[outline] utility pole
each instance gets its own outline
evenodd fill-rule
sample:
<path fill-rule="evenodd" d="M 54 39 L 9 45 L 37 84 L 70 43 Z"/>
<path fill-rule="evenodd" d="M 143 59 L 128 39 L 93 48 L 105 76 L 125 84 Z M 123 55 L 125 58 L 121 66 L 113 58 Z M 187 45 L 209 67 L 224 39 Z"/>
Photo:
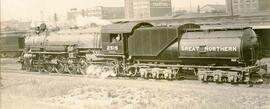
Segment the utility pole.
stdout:
<path fill-rule="evenodd" d="M 41 22 L 44 22 L 44 14 L 42 10 L 41 13 Z"/>
<path fill-rule="evenodd" d="M 200 5 L 198 5 L 197 8 L 197 13 L 200 14 Z"/>
<path fill-rule="evenodd" d="M 231 16 L 233 21 L 234 17 L 233 19 L 234 15 L 233 8 L 233 0 L 230 0 L 231 4 L 230 2 L 231 8 L 230 6 L 231 10 L 230 8 L 231 11 Z"/>
<path fill-rule="evenodd" d="M 192 9 L 191 0 L 190 1 L 190 7 L 189 12 L 190 10 L 189 14 L 190 12 L 191 14 L 191 7 Z"/>

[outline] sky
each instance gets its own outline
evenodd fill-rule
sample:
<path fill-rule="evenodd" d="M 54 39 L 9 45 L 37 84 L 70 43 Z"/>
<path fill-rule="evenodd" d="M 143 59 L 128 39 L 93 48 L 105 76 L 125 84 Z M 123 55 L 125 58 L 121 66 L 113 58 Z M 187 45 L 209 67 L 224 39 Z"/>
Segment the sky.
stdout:
<path fill-rule="evenodd" d="M 120 7 L 120 6 L 124 7 L 124 0 L 1 0 L 1 21 L 12 20 L 16 20 L 31 21 L 29 20 L 36 21 L 41 20 L 41 16 L 47 17 L 56 13 L 60 16 L 65 16 L 67 11 L 72 8 L 84 9 L 87 8 L 97 6 L 101 6 Z M 200 5 L 201 7 L 206 4 L 225 4 L 225 0 L 172 0 L 172 6 L 176 8 L 179 8 L 189 10 L 190 8 L 190 2 L 193 9 L 196 10 L 197 6 Z"/>

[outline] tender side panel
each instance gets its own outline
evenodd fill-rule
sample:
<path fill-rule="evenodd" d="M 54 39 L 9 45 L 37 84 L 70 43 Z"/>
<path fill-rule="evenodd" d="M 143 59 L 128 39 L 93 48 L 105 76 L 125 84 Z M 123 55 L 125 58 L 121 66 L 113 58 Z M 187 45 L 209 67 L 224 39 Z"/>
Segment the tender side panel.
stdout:
<path fill-rule="evenodd" d="M 18 51 L 20 49 L 18 43 L 18 41 L 19 37 L 10 36 L 8 37 L 1 37 L 1 41 L 0 48 L 1 51 Z"/>
<path fill-rule="evenodd" d="M 180 54 L 180 58 L 227 58 L 231 59 L 232 58 L 238 58 L 240 57 L 240 53 L 241 37 L 243 33 L 242 31 L 217 31 L 213 32 L 188 32 L 184 34 L 183 35 L 180 41 L 180 47 L 179 45 Z"/>
<path fill-rule="evenodd" d="M 176 40 L 178 37 L 177 33 L 178 33 L 176 28 L 170 27 L 155 27 L 151 28 L 143 28 L 136 30 L 135 31 L 133 35 L 129 38 L 129 45 L 128 43 L 129 49 L 129 54 L 132 56 L 157 56 Z"/>

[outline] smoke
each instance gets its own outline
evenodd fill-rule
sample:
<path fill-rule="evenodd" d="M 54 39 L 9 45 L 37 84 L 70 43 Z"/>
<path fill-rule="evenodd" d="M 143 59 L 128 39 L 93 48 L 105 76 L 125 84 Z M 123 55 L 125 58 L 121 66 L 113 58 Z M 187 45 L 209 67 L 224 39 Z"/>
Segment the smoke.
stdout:
<path fill-rule="evenodd" d="M 79 26 L 83 27 L 84 26 L 92 25 L 93 24 L 102 26 L 103 25 L 107 25 L 112 23 L 110 21 L 101 19 L 97 17 L 88 17 L 78 16 L 76 19 L 76 25 Z"/>
<path fill-rule="evenodd" d="M 95 65 L 92 65 L 88 66 L 88 67 L 86 71 L 87 76 L 92 77 L 97 77 L 103 79 L 110 77 L 115 77 L 116 75 L 111 67 L 105 66 Z"/>

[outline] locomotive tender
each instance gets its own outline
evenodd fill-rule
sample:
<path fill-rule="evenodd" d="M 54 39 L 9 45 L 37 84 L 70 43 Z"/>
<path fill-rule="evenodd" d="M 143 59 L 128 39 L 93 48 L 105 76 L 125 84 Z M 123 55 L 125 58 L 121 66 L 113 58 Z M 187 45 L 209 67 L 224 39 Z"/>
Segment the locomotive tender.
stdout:
<path fill-rule="evenodd" d="M 12 58 L 20 56 L 20 55 L 24 48 L 24 35 L 28 34 L 27 33 L 26 31 L 1 31 L 0 42 L 0 58 Z"/>
<path fill-rule="evenodd" d="M 146 22 L 139 23 L 131 22 L 122 22 L 114 24 L 108 25 L 93 31 L 89 29 L 69 32 L 65 32 L 49 33 L 45 31 L 35 35 L 26 38 L 26 48 L 22 59 L 22 64 L 26 69 L 61 73 L 86 74 L 86 69 L 89 65 L 101 62 L 103 66 L 109 65 L 118 76 L 140 77 L 158 79 L 177 79 L 185 77 L 187 75 L 194 75 L 200 80 L 204 81 L 225 82 L 236 83 L 243 82 L 247 82 L 256 77 L 260 77 L 267 72 L 267 65 L 258 63 L 261 57 L 261 45 L 258 40 L 258 37 L 251 27 L 211 28 L 204 28 L 194 24 L 186 24 L 177 26 L 155 27 L 151 24 Z"/>
<path fill-rule="evenodd" d="M 102 46 L 103 56 L 109 58 L 113 58 L 118 65 L 115 66 L 116 71 L 119 75 L 140 76 L 145 78 L 168 79 L 174 79 L 181 78 L 187 72 L 197 75 L 200 80 L 205 81 L 228 82 L 234 83 L 243 82 L 248 82 L 253 75 L 261 74 L 266 72 L 267 66 L 263 64 L 261 65 L 255 64 L 261 57 L 260 44 L 255 33 L 252 28 L 246 27 L 220 28 L 202 28 L 198 25 L 192 24 L 187 24 L 178 26 L 162 27 L 153 27 L 146 23 L 141 23 L 137 24 L 131 23 L 128 24 L 125 23 L 121 24 L 114 24 L 106 26 L 102 29 Z M 108 39 L 112 39 L 117 36 L 123 39 L 117 42 L 105 40 Z M 118 28 L 128 26 L 126 25 L 132 26 L 128 28 Z"/>

